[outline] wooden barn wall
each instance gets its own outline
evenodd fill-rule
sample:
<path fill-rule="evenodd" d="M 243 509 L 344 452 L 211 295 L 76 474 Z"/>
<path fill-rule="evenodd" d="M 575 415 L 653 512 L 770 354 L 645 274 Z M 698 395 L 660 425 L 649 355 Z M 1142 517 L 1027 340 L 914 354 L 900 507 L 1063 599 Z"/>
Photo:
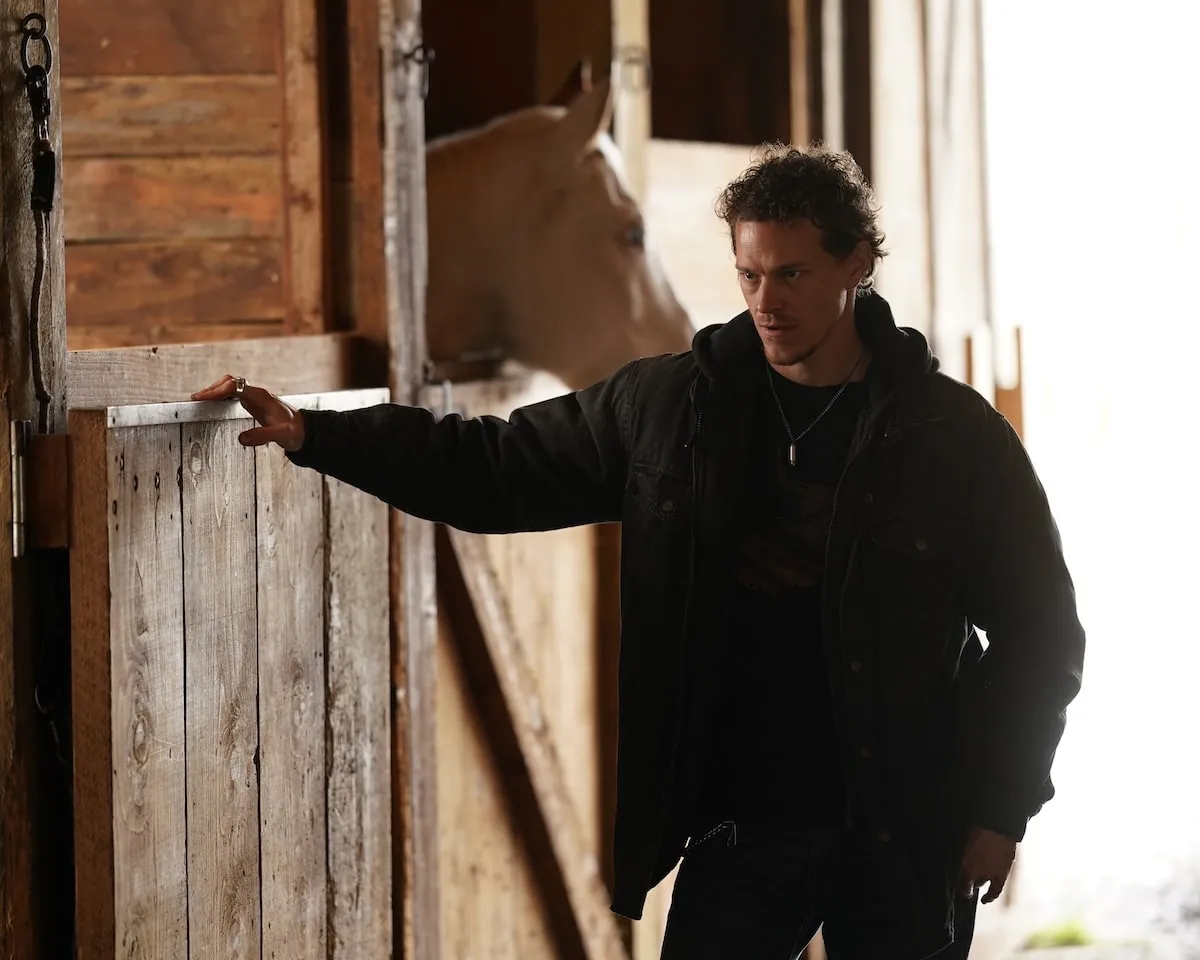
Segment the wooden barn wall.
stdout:
<path fill-rule="evenodd" d="M 325 328 L 327 305 L 321 108 L 316 0 L 240 0 L 236 3 L 197 3 L 192 0 L 64 0 L 60 5 L 68 339 L 70 349 L 317 332 Z"/>

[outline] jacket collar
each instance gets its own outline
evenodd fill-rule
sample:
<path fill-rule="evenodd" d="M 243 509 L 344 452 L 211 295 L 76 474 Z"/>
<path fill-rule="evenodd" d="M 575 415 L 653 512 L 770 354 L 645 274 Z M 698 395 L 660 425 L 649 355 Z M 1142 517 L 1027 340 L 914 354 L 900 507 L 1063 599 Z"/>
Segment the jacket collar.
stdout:
<path fill-rule="evenodd" d="M 916 329 L 897 326 L 890 306 L 884 298 L 874 291 L 858 296 L 855 305 L 855 324 L 860 337 L 873 356 L 870 395 L 872 408 L 882 407 L 898 390 L 936 371 L 939 365 L 924 335 Z M 762 343 L 748 310 L 725 323 L 711 325 L 698 331 L 693 340 L 693 353 L 701 374 L 697 383 L 697 398 L 727 392 L 741 393 L 753 384 L 760 375 L 763 356 Z"/>

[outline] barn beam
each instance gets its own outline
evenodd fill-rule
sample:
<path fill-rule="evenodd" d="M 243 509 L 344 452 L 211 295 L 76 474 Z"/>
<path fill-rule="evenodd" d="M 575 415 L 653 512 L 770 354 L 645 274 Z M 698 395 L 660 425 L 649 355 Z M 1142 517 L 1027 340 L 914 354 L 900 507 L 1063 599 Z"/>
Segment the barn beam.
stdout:
<path fill-rule="evenodd" d="M 439 527 L 437 549 L 438 580 L 467 681 L 504 780 L 508 802 L 539 883 L 561 957 L 594 960 L 628 960 L 628 953 L 601 877 L 598 861 L 588 845 L 546 720 L 534 673 L 515 627 L 512 614 L 482 537 Z"/>
<path fill-rule="evenodd" d="M 393 763 L 395 922 L 398 954 L 406 960 L 440 960 L 441 930 L 436 760 L 436 666 L 437 604 L 432 523 L 392 510 L 390 544 L 392 677 L 394 690 Z M 383 158 L 382 168 L 383 238 L 387 297 L 382 316 L 358 316 L 357 330 L 373 338 L 387 359 L 388 381 L 395 403 L 419 403 L 427 359 L 425 294 L 428 272 L 425 176 L 425 98 L 428 88 L 428 53 L 423 46 L 420 0 L 380 0 Z"/>
<path fill-rule="evenodd" d="M 325 393 L 359 386 L 381 386 L 384 377 L 368 368 L 376 361 L 365 338 L 343 333 L 240 340 L 209 343 L 172 344 L 76 351 L 67 354 L 67 381 L 71 407 L 95 407 L 182 401 L 221 372 L 232 371 L 254 383 L 266 385 L 277 394 Z"/>
<path fill-rule="evenodd" d="M 23 19 L 32 13 L 43 16 L 52 60 L 47 79 L 50 109 L 43 135 L 56 156 L 61 156 L 58 0 L 0 0 L 0 321 L 0 404 L 4 434 L 0 441 L 0 514 L 3 518 L 5 562 L 0 563 L 0 958 L 36 958 L 69 955 L 72 897 L 62 895 L 62 887 L 71 888 L 69 769 L 55 758 L 50 730 L 35 706 L 35 688 L 48 697 L 53 683 L 47 668 L 58 663 L 66 641 L 46 604 L 63 601 L 66 575 L 65 551 L 37 549 L 26 540 L 23 555 L 14 559 L 12 531 L 14 522 L 13 474 L 11 439 L 14 422 L 26 421 L 19 434 L 61 433 L 65 428 L 65 288 L 63 262 L 61 176 L 55 176 L 52 210 L 44 224 L 44 271 L 37 271 L 38 227 L 32 206 L 35 127 L 21 56 Z M 33 67 L 46 64 L 45 45 L 34 37 L 28 42 L 28 62 Z M 35 354 L 44 391 L 39 401 L 35 375 Z M 19 437 L 17 463 L 27 460 L 24 441 Z M 36 302 L 36 342 L 29 335 Z M 58 733 L 64 738 L 69 734 L 58 713 Z M 35 278 L 41 275 L 41 290 L 35 301 Z"/>

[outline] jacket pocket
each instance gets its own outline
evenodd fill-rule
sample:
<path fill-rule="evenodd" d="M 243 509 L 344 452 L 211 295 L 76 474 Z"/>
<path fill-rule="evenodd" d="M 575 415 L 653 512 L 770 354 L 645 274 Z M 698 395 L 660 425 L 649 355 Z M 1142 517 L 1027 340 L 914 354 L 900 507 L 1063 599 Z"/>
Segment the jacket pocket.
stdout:
<path fill-rule="evenodd" d="M 692 487 L 689 479 L 655 465 L 640 462 L 632 464 L 626 492 L 633 504 L 660 521 L 675 522 L 690 520 L 693 507 Z"/>
<path fill-rule="evenodd" d="M 958 538 L 949 525 L 941 518 L 907 517 L 892 517 L 880 521 L 869 533 L 869 539 L 884 553 L 904 562 L 915 562 L 925 559 L 938 560 L 955 550 Z"/>

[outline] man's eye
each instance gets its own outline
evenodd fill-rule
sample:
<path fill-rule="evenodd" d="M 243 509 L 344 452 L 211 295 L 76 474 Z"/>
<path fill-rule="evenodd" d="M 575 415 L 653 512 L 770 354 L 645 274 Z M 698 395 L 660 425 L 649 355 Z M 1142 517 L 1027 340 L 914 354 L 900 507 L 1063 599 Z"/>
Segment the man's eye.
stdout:
<path fill-rule="evenodd" d="M 645 240 L 645 231 L 644 226 L 639 223 L 628 228 L 623 237 L 623 242 L 628 246 L 639 249 L 644 248 Z"/>

